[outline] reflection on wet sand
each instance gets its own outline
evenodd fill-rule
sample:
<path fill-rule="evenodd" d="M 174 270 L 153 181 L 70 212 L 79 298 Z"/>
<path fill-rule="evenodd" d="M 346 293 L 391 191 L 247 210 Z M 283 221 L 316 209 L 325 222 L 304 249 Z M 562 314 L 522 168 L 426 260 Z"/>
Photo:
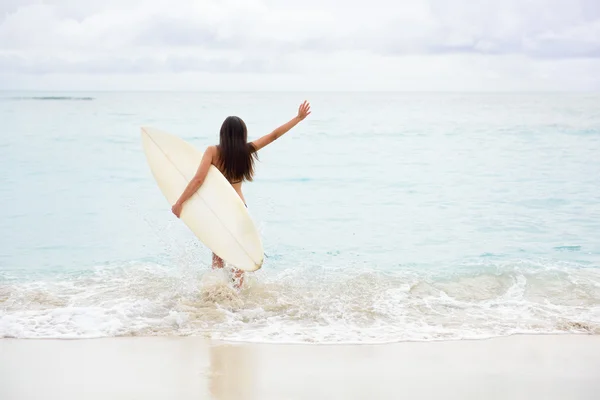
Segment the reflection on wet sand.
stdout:
<path fill-rule="evenodd" d="M 255 360 L 255 352 L 251 346 L 239 346 L 228 344 L 214 344 L 210 346 L 209 355 L 209 360 L 208 381 L 209 390 L 216 400 L 250 399 L 255 398 L 256 372 L 257 364 Z"/>

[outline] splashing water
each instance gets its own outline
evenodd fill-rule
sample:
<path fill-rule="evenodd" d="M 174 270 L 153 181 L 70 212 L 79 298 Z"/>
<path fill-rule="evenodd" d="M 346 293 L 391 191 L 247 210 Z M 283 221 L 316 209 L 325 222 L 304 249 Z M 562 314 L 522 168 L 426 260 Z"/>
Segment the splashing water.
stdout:
<path fill-rule="evenodd" d="M 86 273 L 75 273 L 48 281 L 17 281 L 5 276 L 0 285 L 0 336 L 27 338 L 59 338 L 146 335 L 197 335 L 228 340 L 282 342 L 336 343 L 344 342 L 373 343 L 408 340 L 430 340 L 487 337 L 519 333 L 562 333 L 567 332 L 600 333 L 600 270 L 520 262 L 466 269 L 449 274 L 404 269 L 396 273 L 367 270 L 324 270 L 317 274 L 295 269 L 286 269 L 275 273 L 248 274 L 241 291 L 234 288 L 230 272 L 223 270 L 203 272 L 178 270 L 155 264 L 136 264 L 98 268 Z"/>

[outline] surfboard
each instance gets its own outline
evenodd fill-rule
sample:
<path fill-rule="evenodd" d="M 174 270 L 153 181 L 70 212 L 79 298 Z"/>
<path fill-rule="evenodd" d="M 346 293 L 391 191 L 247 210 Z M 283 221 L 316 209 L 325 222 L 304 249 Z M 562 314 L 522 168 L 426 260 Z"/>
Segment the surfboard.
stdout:
<path fill-rule="evenodd" d="M 254 271 L 261 268 L 265 256 L 258 231 L 245 205 L 235 190 L 219 170 L 211 165 L 205 180 L 199 189 L 183 206 L 180 218 L 199 240 L 228 264 L 246 271 Z M 152 174 L 162 193 L 170 205 L 174 204 L 195 174 L 200 164 L 203 153 L 191 144 L 176 136 L 160 130 L 148 127 L 141 127 L 143 149 Z"/>

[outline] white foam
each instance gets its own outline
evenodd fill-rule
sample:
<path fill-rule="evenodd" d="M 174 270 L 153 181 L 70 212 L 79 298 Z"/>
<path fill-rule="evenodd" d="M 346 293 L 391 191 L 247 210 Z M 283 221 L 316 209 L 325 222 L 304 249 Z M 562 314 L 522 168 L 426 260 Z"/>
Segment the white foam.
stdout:
<path fill-rule="evenodd" d="M 141 263 L 118 266 L 97 268 L 89 273 L 34 281 L 0 280 L 0 337 L 37 338 L 86 338 L 131 335 L 199 335 L 234 341 L 309 343 L 376 343 L 413 340 L 473 339 L 520 333 L 556 333 L 573 332 L 600 334 L 600 270 L 560 265 L 523 263 L 498 265 L 491 269 L 487 266 L 471 266 L 451 275 L 430 271 L 401 270 L 393 274 L 367 270 L 311 270 L 310 274 L 298 267 L 274 272 L 263 271 L 246 275 L 246 282 L 241 290 L 234 288 L 231 274 L 225 270 L 210 271 L 187 268 L 183 270 L 154 264 Z"/>

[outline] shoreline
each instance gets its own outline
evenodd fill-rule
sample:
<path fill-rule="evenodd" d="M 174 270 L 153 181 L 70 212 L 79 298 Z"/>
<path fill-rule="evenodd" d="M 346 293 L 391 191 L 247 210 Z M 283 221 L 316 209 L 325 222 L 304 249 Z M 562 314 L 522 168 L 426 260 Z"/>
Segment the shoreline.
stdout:
<path fill-rule="evenodd" d="M 600 336 L 588 334 L 534 335 L 515 335 L 482 339 L 400 342 L 389 344 L 285 344 L 228 342 L 195 337 L 164 337 L 158 336 L 81 339 L 0 339 L 0 398 L 10 400 L 35 398 L 54 399 L 129 399 L 133 398 L 156 399 L 311 399 L 315 398 L 340 399 L 386 398 L 511 399 L 593 399 L 600 389 Z"/>
<path fill-rule="evenodd" d="M 566 332 L 562 333 L 552 332 L 547 333 L 541 332 L 539 333 L 517 333 L 477 338 L 453 338 L 431 339 L 404 339 L 395 341 L 381 342 L 287 342 L 249 341 L 230 339 L 219 339 L 209 338 L 198 335 L 133 335 L 111 336 L 85 337 L 27 337 L 23 338 L 15 337 L 0 337 L 0 341 L 5 340 L 34 341 L 88 341 L 115 339 L 132 339 L 136 338 L 145 339 L 155 338 L 170 339 L 184 339 L 205 340 L 215 344 L 246 345 L 301 346 L 329 346 L 333 347 L 338 346 L 385 346 L 406 343 L 428 343 L 451 342 L 476 342 L 515 337 L 523 337 L 554 336 L 558 337 L 565 336 L 596 336 L 600 337 L 600 333 L 588 332 Z"/>

